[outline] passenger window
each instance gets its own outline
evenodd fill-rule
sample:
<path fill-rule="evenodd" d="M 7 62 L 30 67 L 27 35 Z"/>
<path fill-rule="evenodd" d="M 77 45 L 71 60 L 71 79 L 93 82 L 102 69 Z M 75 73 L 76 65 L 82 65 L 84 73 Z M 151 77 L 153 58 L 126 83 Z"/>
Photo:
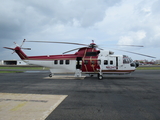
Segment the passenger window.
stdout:
<path fill-rule="evenodd" d="M 56 60 L 54 60 L 54 64 L 58 64 L 58 61 Z"/>
<path fill-rule="evenodd" d="M 68 65 L 70 61 L 68 59 L 67 61 L 66 59 L 65 64 Z"/>
<path fill-rule="evenodd" d="M 62 65 L 63 64 L 63 60 L 60 60 L 60 64 Z"/>
<path fill-rule="evenodd" d="M 108 65 L 108 60 L 104 60 L 104 65 Z"/>
<path fill-rule="evenodd" d="M 84 64 L 87 65 L 88 64 L 88 60 L 84 60 Z"/>
<path fill-rule="evenodd" d="M 113 61 L 111 59 L 110 64 L 111 65 L 113 65 Z"/>

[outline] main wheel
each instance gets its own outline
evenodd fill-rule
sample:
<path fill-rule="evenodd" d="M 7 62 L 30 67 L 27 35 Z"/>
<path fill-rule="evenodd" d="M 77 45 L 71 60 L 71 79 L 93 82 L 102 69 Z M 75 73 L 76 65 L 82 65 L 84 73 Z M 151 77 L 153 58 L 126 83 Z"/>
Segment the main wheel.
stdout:
<path fill-rule="evenodd" d="M 102 74 L 101 76 L 100 74 L 98 77 L 99 80 L 102 80 L 103 78 Z"/>
<path fill-rule="evenodd" d="M 102 74 L 101 76 L 100 73 L 98 73 L 97 76 L 99 80 L 102 80 L 103 78 Z"/>

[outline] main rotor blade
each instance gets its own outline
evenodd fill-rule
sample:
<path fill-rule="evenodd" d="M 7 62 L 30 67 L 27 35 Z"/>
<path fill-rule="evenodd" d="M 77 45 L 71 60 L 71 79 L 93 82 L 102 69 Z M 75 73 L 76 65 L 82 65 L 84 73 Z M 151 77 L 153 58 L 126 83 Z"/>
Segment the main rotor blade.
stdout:
<path fill-rule="evenodd" d="M 156 57 L 143 54 L 134 52 L 124 50 L 116 49 L 114 50 L 117 50 L 122 51 L 130 53 L 139 55 L 148 57 L 152 58 L 156 58 Z"/>
<path fill-rule="evenodd" d="M 68 52 L 71 52 L 80 49 L 80 48 L 72 49 L 72 50 L 70 50 L 63 53 L 64 54 L 68 53 Z M 82 47 L 81 47 L 82 48 Z"/>
<path fill-rule="evenodd" d="M 103 50 L 104 50 L 104 49 L 97 47 L 98 49 Z"/>
<path fill-rule="evenodd" d="M 54 43 L 67 44 L 72 44 L 76 45 L 89 46 L 86 44 L 75 43 L 69 42 L 62 42 L 50 41 L 25 41 L 28 42 L 35 42 L 48 43 Z"/>
<path fill-rule="evenodd" d="M 138 47 L 145 47 L 141 45 L 115 45 L 118 46 L 125 46 Z"/>
<path fill-rule="evenodd" d="M 129 47 L 144 47 L 143 45 L 110 45 L 108 44 L 108 45 L 105 45 L 105 46 L 129 46 Z M 102 45 L 101 45 L 102 46 Z M 103 45 L 104 46 L 104 45 Z"/>

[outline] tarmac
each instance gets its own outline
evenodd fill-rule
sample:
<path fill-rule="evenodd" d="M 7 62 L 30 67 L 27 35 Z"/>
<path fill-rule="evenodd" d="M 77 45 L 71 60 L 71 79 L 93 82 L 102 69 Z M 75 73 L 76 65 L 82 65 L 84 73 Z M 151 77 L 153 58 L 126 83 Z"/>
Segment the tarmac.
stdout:
<path fill-rule="evenodd" d="M 22 119 L 49 120 L 81 120 L 79 119 L 88 120 L 152 120 L 159 120 L 160 118 L 160 70 L 137 70 L 130 75 L 106 75 L 103 80 L 98 80 L 96 76 L 94 77 L 87 77 L 87 76 L 82 79 L 65 79 L 65 77 L 50 79 L 48 76 L 49 72 L 45 71 L 36 71 L 20 73 L 10 73 L 0 74 L 0 120 L 4 120 L 5 119 L 9 120 L 14 119 L 18 120 Z"/>

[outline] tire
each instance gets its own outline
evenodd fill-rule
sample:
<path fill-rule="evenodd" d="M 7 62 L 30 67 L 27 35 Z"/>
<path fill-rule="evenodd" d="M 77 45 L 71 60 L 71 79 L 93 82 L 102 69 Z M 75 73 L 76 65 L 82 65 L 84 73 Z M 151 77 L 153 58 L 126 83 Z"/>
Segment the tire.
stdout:
<path fill-rule="evenodd" d="M 103 76 L 99 74 L 98 75 L 98 79 L 101 80 L 103 79 Z"/>
<path fill-rule="evenodd" d="M 103 79 L 103 76 L 101 75 L 99 75 L 98 79 L 101 80 Z"/>

